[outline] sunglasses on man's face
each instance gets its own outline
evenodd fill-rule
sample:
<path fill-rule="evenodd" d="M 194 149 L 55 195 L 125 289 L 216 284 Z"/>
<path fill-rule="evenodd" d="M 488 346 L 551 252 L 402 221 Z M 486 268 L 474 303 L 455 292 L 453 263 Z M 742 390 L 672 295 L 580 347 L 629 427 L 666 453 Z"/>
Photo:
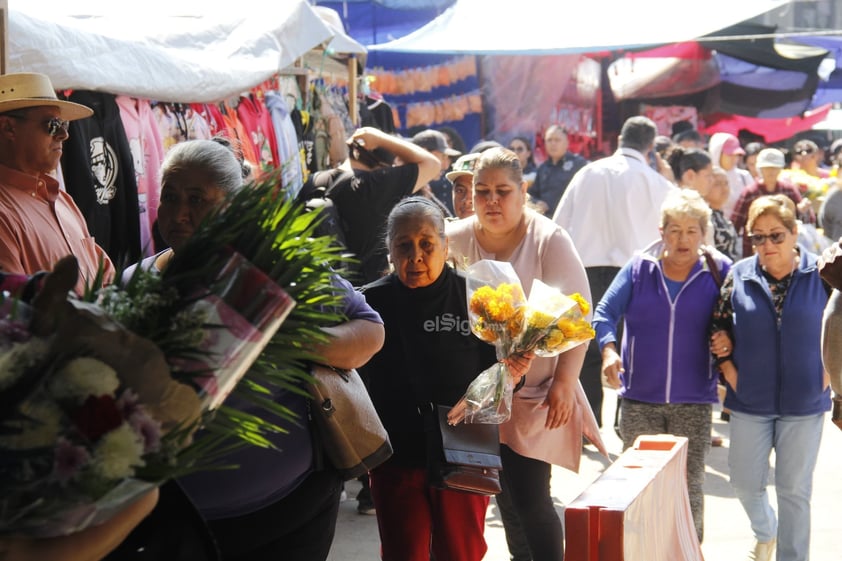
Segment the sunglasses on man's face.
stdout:
<path fill-rule="evenodd" d="M 749 239 L 751 244 L 756 247 L 764 244 L 768 238 L 775 245 L 782 244 L 786 237 L 786 232 L 775 232 L 767 235 L 765 234 L 753 234 L 749 235 Z"/>
<path fill-rule="evenodd" d="M 46 127 L 46 131 L 51 137 L 55 137 L 62 133 L 67 134 L 69 129 L 70 122 L 57 117 L 53 117 L 43 122 Z M 33 121 L 37 120 L 24 115 L 11 113 L 5 115 L 16 119 Z"/>

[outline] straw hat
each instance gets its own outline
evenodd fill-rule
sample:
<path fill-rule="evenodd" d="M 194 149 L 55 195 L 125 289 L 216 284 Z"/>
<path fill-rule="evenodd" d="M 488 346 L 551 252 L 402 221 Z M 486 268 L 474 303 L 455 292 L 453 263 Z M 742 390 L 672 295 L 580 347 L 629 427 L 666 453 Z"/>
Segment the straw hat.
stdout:
<path fill-rule="evenodd" d="M 46 75 L 34 73 L 14 73 L 0 76 L 0 114 L 19 109 L 44 106 L 52 106 L 60 108 L 60 118 L 70 121 L 88 117 L 93 114 L 93 110 L 83 105 L 71 102 L 59 100 L 49 79 Z"/>

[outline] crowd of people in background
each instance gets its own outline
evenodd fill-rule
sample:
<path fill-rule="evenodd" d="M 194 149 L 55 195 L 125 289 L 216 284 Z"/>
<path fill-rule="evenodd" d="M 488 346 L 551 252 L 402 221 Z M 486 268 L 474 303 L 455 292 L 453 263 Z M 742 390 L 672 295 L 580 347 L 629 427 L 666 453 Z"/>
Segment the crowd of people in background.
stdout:
<path fill-rule="evenodd" d="M 360 369 L 394 445 L 395 455 L 365 477 L 358 511 L 377 515 L 384 561 L 481 560 L 486 551 L 483 530 L 488 498 L 427 488 L 420 400 L 453 405 L 475 374 L 495 361 L 493 348 L 460 331 L 445 333 L 420 328 L 443 313 L 467 318 L 463 268 L 482 259 L 510 262 L 528 294 L 533 278 L 593 302 L 596 339 L 551 359 L 528 354 L 507 358 L 514 376 L 524 378 L 513 398 L 512 419 L 500 426 L 503 492 L 496 497 L 513 561 L 562 561 L 565 533 L 549 492 L 552 465 L 577 470 L 584 441 L 602 448 L 599 427 L 608 412 L 627 449 L 641 434 L 669 433 L 689 438 L 687 488 L 698 540 L 703 541 L 704 461 L 711 444 L 711 424 L 719 374 L 733 425 L 729 462 L 731 481 L 756 538 L 751 559 L 806 560 L 810 535 L 809 502 L 823 419 L 831 403 L 820 351 L 822 314 L 831 291 L 818 275 L 817 256 L 842 234 L 841 140 L 827 147 L 799 139 L 788 149 L 749 143 L 725 132 L 706 137 L 686 122 L 667 137 L 647 117 L 631 116 L 623 124 L 615 153 L 592 161 L 570 150 L 569 131 L 554 123 L 539 132 L 544 152 L 539 154 L 528 135 L 479 142 L 469 149 L 453 130 L 423 130 L 406 139 L 366 126 L 349 135 L 341 177 L 328 191 L 340 216 L 346 246 L 361 259 L 356 269 L 334 281 L 344 297 L 344 324 L 320 326 L 331 338 L 320 352 L 327 365 Z M 314 444 L 305 423 L 283 438 L 283 452 L 255 448 L 237 455 L 247 469 L 182 479 L 156 493 L 114 523 L 110 533 L 87 536 L 96 547 L 81 550 L 75 541 L 51 544 L 74 559 L 136 559 L 165 539 L 187 559 L 290 559 L 325 560 L 330 550 L 342 488 L 338 472 L 312 462 Z M 39 95 L 0 102 L 0 266 L 3 272 L 29 276 L 48 269 L 69 250 L 80 258 L 83 276 L 93 275 L 103 252 L 86 233 L 84 218 L 53 178 L 70 120 L 90 116 L 88 107 L 57 100 L 47 78 L 0 77 L 4 81 L 32 80 Z M 249 172 L 228 143 L 205 140 L 176 144 L 163 163 L 159 231 L 169 248 L 135 265 L 161 272 L 206 215 L 248 182 Z M 778 516 L 765 492 L 771 450 L 777 450 Z M 306 401 L 299 393 L 284 393 L 270 397 L 306 418 Z M 0 543 L 23 559 L 40 558 L 31 541 Z M 136 533 L 113 550 L 150 510 L 159 530 Z M 603 412 L 603 387 L 618 389 L 619 410 Z M 106 281 L 118 273 L 106 256 Z"/>
<path fill-rule="evenodd" d="M 490 198 L 499 198 L 500 214 L 491 215 L 505 223 L 509 193 L 526 188 L 522 207 L 534 215 L 550 217 L 570 239 L 586 275 L 595 310 L 596 337 L 589 346 L 579 372 L 595 420 L 602 425 L 603 386 L 619 390 L 614 423 L 626 449 L 642 434 L 667 433 L 688 437 L 688 493 L 698 540 L 703 541 L 705 458 L 711 446 L 722 446 L 722 438 L 711 434 L 713 405 L 723 400 L 722 419 L 734 422 L 729 460 L 733 487 L 751 522 L 756 542 L 749 559 L 805 560 L 810 536 L 809 503 L 822 421 L 830 406 L 830 389 L 819 358 L 822 314 L 832 289 L 817 274 L 816 256 L 840 238 L 842 139 L 823 147 L 806 138 L 772 147 L 756 141 L 742 144 L 737 136 L 722 131 L 706 137 L 688 123 L 678 123 L 671 136 L 657 135 L 655 124 L 645 117 L 630 117 L 624 124 L 616 153 L 590 161 L 569 151 L 568 130 L 554 124 L 534 135 L 512 136 L 505 151 L 495 140 L 485 139 L 444 172 L 450 183 L 426 195 L 448 202 L 473 198 L 474 208 L 463 206 L 446 230 L 459 258 L 509 260 L 527 250 L 529 214 L 494 235 L 496 226 L 487 213 Z M 518 513 L 511 503 L 523 490 L 511 496 L 505 491 L 498 499 L 512 559 L 561 559 L 523 536 Z M 490 196 L 510 179 L 480 176 L 487 156 L 501 162 L 506 151 L 518 170 L 509 189 Z M 778 515 L 765 492 L 771 450 L 799 461 L 779 460 Z M 787 329 L 804 324 L 798 336 L 793 332 L 765 351 L 775 334 L 758 335 L 754 321 Z M 534 462 L 541 457 L 535 449 L 512 451 L 504 446 L 505 454 Z M 748 312 L 768 298 L 774 313 L 768 318 Z M 761 382 L 762 372 L 779 371 L 776 381 Z M 540 157 L 529 139 L 543 139 Z M 526 473 L 511 460 L 509 473 Z M 473 229 L 474 237 L 468 244 L 461 238 Z"/>

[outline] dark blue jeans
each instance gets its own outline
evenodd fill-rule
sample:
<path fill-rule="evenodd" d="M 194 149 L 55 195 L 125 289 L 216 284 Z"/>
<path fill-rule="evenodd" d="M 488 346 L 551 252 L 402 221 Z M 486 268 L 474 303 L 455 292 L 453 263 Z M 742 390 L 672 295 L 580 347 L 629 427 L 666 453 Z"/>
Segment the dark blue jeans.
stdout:
<path fill-rule="evenodd" d="M 220 549 L 224 561 L 323 561 L 327 558 L 334 536 L 343 481 L 336 470 L 328 469 L 314 472 L 291 493 L 279 501 L 256 512 L 238 517 L 210 521 L 209 525 Z"/>

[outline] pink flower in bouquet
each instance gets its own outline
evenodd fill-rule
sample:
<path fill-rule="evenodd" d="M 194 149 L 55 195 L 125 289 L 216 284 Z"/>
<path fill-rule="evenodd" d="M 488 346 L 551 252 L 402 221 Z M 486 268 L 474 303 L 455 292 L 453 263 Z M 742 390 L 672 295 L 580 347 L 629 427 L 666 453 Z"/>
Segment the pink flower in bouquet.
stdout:
<path fill-rule="evenodd" d="M 134 431 L 138 434 L 142 436 L 144 443 L 144 453 L 156 452 L 160 449 L 162 432 L 160 423 L 156 421 L 148 415 L 144 407 L 140 402 L 139 397 L 133 390 L 127 389 L 121 395 L 116 404 L 122 415 L 129 423 Z"/>
<path fill-rule="evenodd" d="M 70 441 L 62 437 L 59 437 L 54 453 L 53 478 L 62 484 L 65 484 L 75 477 L 91 460 L 91 456 L 84 447 L 75 445 Z"/>
<path fill-rule="evenodd" d="M 21 321 L 13 319 L 0 319 L 0 347 L 7 343 L 17 343 L 29 341 L 31 335 L 25 323 Z"/>

